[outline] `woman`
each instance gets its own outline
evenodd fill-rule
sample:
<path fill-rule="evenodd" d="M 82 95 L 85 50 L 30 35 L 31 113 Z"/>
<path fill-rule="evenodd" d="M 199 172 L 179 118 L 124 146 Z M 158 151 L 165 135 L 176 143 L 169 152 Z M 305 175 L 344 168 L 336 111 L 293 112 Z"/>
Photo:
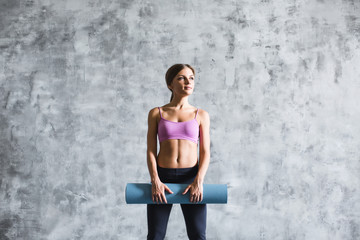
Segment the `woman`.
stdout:
<path fill-rule="evenodd" d="M 209 165 L 210 157 L 210 136 L 209 134 L 210 122 L 209 114 L 204 110 L 195 108 L 189 104 L 188 98 L 193 92 L 195 85 L 195 71 L 189 64 L 175 64 L 169 68 L 165 76 L 167 86 L 172 93 L 172 95 L 169 103 L 161 107 L 156 107 L 150 110 L 148 117 L 147 152 L 147 163 L 152 185 L 152 200 L 158 204 L 147 204 L 147 211 L 148 233 L 147 239 L 164 239 L 172 204 L 167 204 L 165 192 L 173 193 L 165 183 L 187 183 L 189 184 L 182 194 L 190 193 L 190 201 L 198 204 L 181 204 L 181 208 L 184 216 L 187 232 L 189 239 L 206 239 L 206 216 L 207 211 L 206 204 L 201 204 L 203 197 L 203 183 L 205 175 Z M 158 134 L 160 145 L 160 150 L 157 156 L 157 136 Z M 199 145 L 199 160 L 197 153 L 198 143 Z"/>

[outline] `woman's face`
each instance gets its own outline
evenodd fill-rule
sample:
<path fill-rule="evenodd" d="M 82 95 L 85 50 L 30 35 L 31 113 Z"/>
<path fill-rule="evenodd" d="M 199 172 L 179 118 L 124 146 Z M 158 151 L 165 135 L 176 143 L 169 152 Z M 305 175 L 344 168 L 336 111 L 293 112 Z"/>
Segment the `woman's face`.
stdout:
<path fill-rule="evenodd" d="M 186 67 L 187 68 L 182 69 L 175 77 L 172 82 L 169 88 L 171 88 L 174 94 L 183 95 L 188 95 L 192 94 L 194 87 L 194 77 L 193 73 L 191 69 Z"/>

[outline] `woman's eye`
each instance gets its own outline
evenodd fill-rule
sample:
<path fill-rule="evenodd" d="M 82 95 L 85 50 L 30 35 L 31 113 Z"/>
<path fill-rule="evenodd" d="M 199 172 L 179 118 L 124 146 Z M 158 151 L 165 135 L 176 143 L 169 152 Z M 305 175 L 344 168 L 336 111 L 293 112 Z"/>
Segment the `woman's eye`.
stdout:
<path fill-rule="evenodd" d="M 185 78 L 183 77 L 179 77 L 178 80 L 183 80 Z M 188 79 L 193 80 L 195 79 L 192 77 Z"/>

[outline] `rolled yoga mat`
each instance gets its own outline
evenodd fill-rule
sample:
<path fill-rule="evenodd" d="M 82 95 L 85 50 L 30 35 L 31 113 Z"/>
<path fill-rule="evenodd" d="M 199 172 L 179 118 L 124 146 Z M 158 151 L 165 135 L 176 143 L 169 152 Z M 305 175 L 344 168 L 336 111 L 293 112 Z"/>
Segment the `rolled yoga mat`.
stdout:
<path fill-rule="evenodd" d="M 195 203 L 190 202 L 190 189 L 184 196 L 182 193 L 186 188 L 190 184 L 188 184 L 164 183 L 174 192 L 171 194 L 166 191 L 165 192 L 166 199 L 168 204 L 176 203 L 183 204 L 223 204 L 227 203 L 227 184 L 203 184 L 203 199 L 201 202 Z M 128 183 L 126 186 L 125 195 L 127 204 L 158 204 L 152 201 L 152 187 L 151 183 Z"/>

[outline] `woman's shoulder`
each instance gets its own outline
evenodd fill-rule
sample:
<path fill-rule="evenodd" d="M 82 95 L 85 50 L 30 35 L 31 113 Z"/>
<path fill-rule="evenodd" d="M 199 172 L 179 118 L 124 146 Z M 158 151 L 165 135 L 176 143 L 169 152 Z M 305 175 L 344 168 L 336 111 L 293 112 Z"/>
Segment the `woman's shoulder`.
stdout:
<path fill-rule="evenodd" d="M 209 115 L 207 111 L 201 108 L 197 108 L 198 110 L 198 114 L 203 115 Z"/>
<path fill-rule="evenodd" d="M 154 107 L 149 110 L 149 114 L 152 113 L 158 113 L 159 111 L 159 107 L 161 108 L 161 106 L 155 106 L 157 107 Z"/>
<path fill-rule="evenodd" d="M 198 109 L 198 114 L 200 122 L 200 123 L 205 122 L 209 122 L 210 120 L 209 114 L 206 110 L 199 108 Z"/>

